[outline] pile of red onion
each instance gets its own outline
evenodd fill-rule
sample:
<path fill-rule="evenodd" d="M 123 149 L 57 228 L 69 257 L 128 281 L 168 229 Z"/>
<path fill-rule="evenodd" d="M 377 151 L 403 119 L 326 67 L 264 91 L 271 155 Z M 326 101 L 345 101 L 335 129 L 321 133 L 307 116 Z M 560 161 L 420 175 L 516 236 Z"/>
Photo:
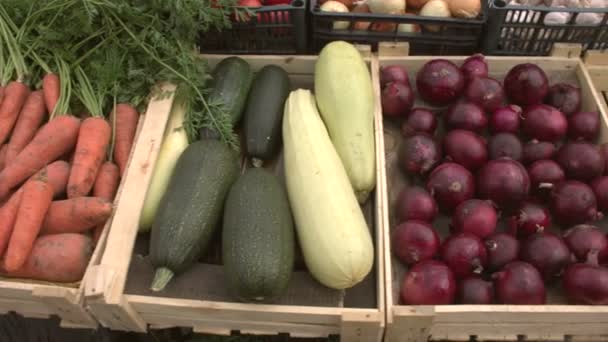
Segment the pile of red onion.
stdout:
<path fill-rule="evenodd" d="M 608 144 L 597 146 L 601 122 L 599 113 L 582 109 L 581 90 L 575 85 L 564 83 L 549 84 L 549 78 L 539 65 L 526 63 L 514 66 L 503 78 L 490 77 L 487 61 L 481 54 L 469 58 L 460 66 L 446 59 L 432 60 L 422 66 L 410 84 L 408 70 L 400 66 L 386 66 L 381 69 L 382 104 L 385 117 L 399 121 L 403 135 L 399 153 L 399 165 L 410 185 L 400 191 L 393 209 L 392 250 L 397 260 L 408 267 L 401 286 L 401 303 L 407 305 L 484 304 L 515 304 L 530 305 L 546 303 L 546 286 L 559 282 L 569 304 L 608 305 L 608 254 L 608 238 L 598 221 L 608 209 Z M 443 237 L 438 231 L 447 232 L 437 219 L 441 214 L 450 216 L 449 234 Z"/>

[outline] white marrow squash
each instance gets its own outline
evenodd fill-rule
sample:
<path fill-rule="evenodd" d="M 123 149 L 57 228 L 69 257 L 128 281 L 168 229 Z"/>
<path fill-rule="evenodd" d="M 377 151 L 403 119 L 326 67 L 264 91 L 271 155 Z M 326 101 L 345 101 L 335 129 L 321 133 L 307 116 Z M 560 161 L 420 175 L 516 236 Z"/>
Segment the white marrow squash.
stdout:
<path fill-rule="evenodd" d="M 183 126 L 186 110 L 183 99 L 179 97 L 174 100 L 169 120 L 165 129 L 162 145 L 155 165 L 154 170 L 149 187 L 147 191 L 142 212 L 140 217 L 139 232 L 148 232 L 153 223 L 162 198 L 166 191 L 178 159 L 189 144 L 186 132 Z"/>
<path fill-rule="evenodd" d="M 376 185 L 375 168 L 374 108 L 374 97 L 370 73 L 358 50 L 351 44 L 341 41 L 337 41 L 328 44 L 321 52 L 315 67 L 315 94 L 318 107 L 329 132 L 332 141 L 341 159 L 348 174 L 350 181 L 360 203 L 364 203 Z"/>
<path fill-rule="evenodd" d="M 336 289 L 349 288 L 362 281 L 371 270 L 373 265 L 374 253 L 372 240 L 364 216 L 355 196 L 345 170 L 317 110 L 314 97 L 310 91 L 301 89 L 292 92 L 286 102 L 283 125 L 284 156 L 286 181 L 289 198 L 295 221 L 299 240 L 307 267 L 313 276 L 324 285 Z"/>

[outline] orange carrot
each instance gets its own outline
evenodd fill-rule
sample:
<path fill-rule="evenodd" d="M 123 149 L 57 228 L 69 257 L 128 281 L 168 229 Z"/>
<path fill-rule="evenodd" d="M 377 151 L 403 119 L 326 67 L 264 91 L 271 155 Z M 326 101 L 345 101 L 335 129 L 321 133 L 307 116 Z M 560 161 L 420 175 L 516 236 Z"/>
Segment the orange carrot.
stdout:
<path fill-rule="evenodd" d="M 6 164 L 7 164 L 13 161 L 17 155 L 32 139 L 45 118 L 46 109 L 42 91 L 38 90 L 31 93 L 28 97 L 17 120 L 8 144 L 8 149 L 6 153 Z"/>
<path fill-rule="evenodd" d="M 113 156 L 114 154 L 114 159 L 120 170 L 120 174 L 124 176 L 124 174 L 137 128 L 139 114 L 135 108 L 128 104 L 117 104 L 114 115 L 115 139 Z"/>
<path fill-rule="evenodd" d="M 59 99 L 60 95 L 60 80 L 57 74 L 51 73 L 47 73 L 43 78 L 42 83 L 42 87 L 44 94 L 44 102 L 46 106 L 48 113 L 52 113 Z"/>
<path fill-rule="evenodd" d="M 14 193 L 9 199 L 0 209 L 0 257 L 4 254 L 6 247 L 11 236 L 23 190 L 23 187 Z M 31 179 L 35 179 L 41 175 L 43 171 L 47 173 L 48 183 L 52 186 L 55 198 L 60 196 L 65 193 L 67 183 L 69 175 L 70 167 L 68 163 L 64 161 L 55 161 L 47 166 L 47 167 L 31 177 Z"/>
<path fill-rule="evenodd" d="M 52 202 L 42 225 L 41 234 L 78 233 L 86 231 L 106 221 L 110 216 L 112 212 L 112 202 L 98 197 L 80 197 L 71 199 L 56 201 Z"/>
<path fill-rule="evenodd" d="M 56 117 L 40 128 L 32 140 L 17 156 L 12 163 L 5 166 L 5 169 L 0 172 L 0 197 L 5 196 L 13 188 L 18 185 L 39 170 L 45 165 L 56 160 L 74 148 L 78 135 L 80 120 L 70 115 L 62 115 Z"/>
<path fill-rule="evenodd" d="M 3 100 L 0 106 L 0 144 L 3 144 L 7 139 L 17 119 L 18 115 L 28 96 L 29 90 L 27 86 L 23 83 L 18 81 L 12 81 L 4 88 Z"/>
<path fill-rule="evenodd" d="M 5 87 L 1 85 L 0 86 L 0 102 L 1 104 L 4 95 L 4 91 Z"/>
<path fill-rule="evenodd" d="M 10 277 L 24 278 L 54 282 L 75 282 L 81 280 L 84 274 L 93 250 L 90 238 L 81 234 L 58 234 L 54 235 L 42 236 L 36 239 L 30 254 L 22 267 L 16 270 L 3 274 Z"/>
<path fill-rule="evenodd" d="M 8 146 L 7 144 L 3 144 L 0 148 L 0 171 L 5 168 L 6 162 L 6 158 Z"/>
<path fill-rule="evenodd" d="M 8 272 L 14 272 L 23 266 L 27 259 L 31 251 L 42 226 L 44 219 L 51 204 L 53 196 L 53 188 L 48 182 L 46 172 L 42 172 L 40 176 L 28 181 L 24 186 L 14 226 L 4 260 L 4 269 Z"/>
<path fill-rule="evenodd" d="M 112 202 L 114 199 L 120 180 L 120 172 L 116 164 L 110 161 L 106 161 L 100 168 L 93 189 L 93 196 L 102 198 Z M 96 226 L 94 231 L 93 238 L 94 243 L 97 243 L 105 225 L 105 222 Z"/>
<path fill-rule="evenodd" d="M 93 187 L 97 174 L 106 154 L 111 138 L 112 129 L 108 121 L 101 117 L 91 117 L 84 120 L 81 124 L 73 162 L 68 183 L 67 193 L 69 198 L 73 198 L 87 196 Z"/>

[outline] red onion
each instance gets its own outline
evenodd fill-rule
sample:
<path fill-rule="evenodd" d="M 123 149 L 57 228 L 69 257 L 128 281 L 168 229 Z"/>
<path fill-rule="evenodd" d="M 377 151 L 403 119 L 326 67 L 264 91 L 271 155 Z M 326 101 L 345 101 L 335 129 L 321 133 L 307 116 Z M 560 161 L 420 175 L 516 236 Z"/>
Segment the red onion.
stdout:
<path fill-rule="evenodd" d="M 477 178 L 477 187 L 479 196 L 484 199 L 490 199 L 501 208 L 506 209 L 513 209 L 519 207 L 524 200 L 528 197 L 530 186 L 530 180 L 526 170 L 519 162 L 505 158 L 492 160 L 482 167 L 478 173 Z"/>
<path fill-rule="evenodd" d="M 482 272 L 487 263 L 487 252 L 483 243 L 477 236 L 469 233 L 460 233 L 455 235 L 452 235 L 445 240 L 441 247 L 441 256 L 444 261 L 454 273 L 457 278 L 463 278 L 476 273 L 478 274 Z"/>
<path fill-rule="evenodd" d="M 460 281 L 458 288 L 458 302 L 462 304 L 474 304 L 479 305 L 488 304 L 492 304 L 494 300 L 494 289 L 492 283 L 484 280 L 478 276 L 471 276 Z"/>
<path fill-rule="evenodd" d="M 471 199 L 461 203 L 456 209 L 452 217 L 450 229 L 452 233 L 470 233 L 482 239 L 494 233 L 497 225 L 498 216 L 494 207 L 487 201 L 475 199 Z"/>
<path fill-rule="evenodd" d="M 570 180 L 562 183 L 556 187 L 552 193 L 551 198 L 553 215 L 555 219 L 565 225 L 574 225 L 596 220 L 603 216 L 597 210 L 595 196 L 591 188 L 584 183 L 574 180 Z"/>
<path fill-rule="evenodd" d="M 505 157 L 518 161 L 520 161 L 522 157 L 523 151 L 523 147 L 521 142 L 517 136 L 511 133 L 498 133 L 490 138 L 488 145 L 488 152 L 490 159 L 497 159 Z"/>
<path fill-rule="evenodd" d="M 444 139 L 443 144 L 445 154 L 448 159 L 449 160 L 459 164 L 472 171 L 476 170 L 487 162 L 488 156 L 485 141 L 479 136 L 472 132 L 464 130 L 454 130 L 447 133 Z"/>
<path fill-rule="evenodd" d="M 400 151 L 400 159 L 401 165 L 406 172 L 413 174 L 423 175 L 432 170 L 435 165 L 439 162 L 442 156 L 440 145 L 430 136 L 422 133 L 418 133 L 409 137 L 405 138 Z"/>
<path fill-rule="evenodd" d="M 545 279 L 549 280 L 556 276 L 560 275 L 563 269 L 570 263 L 571 259 L 570 251 L 562 238 L 550 232 L 543 232 L 534 234 L 525 239 L 522 243 L 520 253 L 520 259 L 531 264 L 536 267 Z"/>
<path fill-rule="evenodd" d="M 534 64 L 525 63 L 517 65 L 510 70 L 507 74 L 504 81 L 505 92 L 511 101 L 516 104 L 522 106 L 532 105 L 542 103 L 549 90 L 548 83 L 548 79 L 545 73 L 541 68 Z"/>
<path fill-rule="evenodd" d="M 465 82 L 464 75 L 454 63 L 444 59 L 436 59 L 427 63 L 418 71 L 416 84 L 418 91 L 423 100 L 434 105 L 446 105 L 452 102 L 458 98 L 464 90 Z"/>
<path fill-rule="evenodd" d="M 598 136 L 600 128 L 600 118 L 598 112 L 578 112 L 568 117 L 568 128 L 569 126 L 568 134 L 569 138 L 575 140 L 580 140 L 595 141 Z"/>
<path fill-rule="evenodd" d="M 417 220 L 431 223 L 435 218 L 438 212 L 438 209 L 435 201 L 431 195 L 423 188 L 416 186 L 409 187 L 401 191 L 398 196 L 395 208 L 399 222 L 402 222 L 410 220 Z"/>
<path fill-rule="evenodd" d="M 561 111 L 566 115 L 571 115 L 581 110 L 581 93 L 580 89 L 571 85 L 563 83 L 559 83 L 550 87 L 548 94 L 544 102 L 554 107 Z"/>
<path fill-rule="evenodd" d="M 578 261 L 583 262 L 587 260 L 590 252 L 595 251 L 602 254 L 608 247 L 608 240 L 601 230 L 596 226 L 584 224 L 580 224 L 568 229 L 564 234 L 564 239 L 570 250 L 576 257 Z"/>
<path fill-rule="evenodd" d="M 438 123 L 435 114 L 431 111 L 427 109 L 419 108 L 415 108 L 410 111 L 408 116 L 402 125 L 402 135 L 407 136 L 414 134 L 418 132 L 426 133 L 430 135 L 433 135 L 436 129 Z"/>
<path fill-rule="evenodd" d="M 523 130 L 525 134 L 534 139 L 541 141 L 550 141 L 552 142 L 560 140 L 566 135 L 568 128 L 568 123 L 565 115 L 553 107 L 540 104 L 542 105 L 534 105 L 527 107 L 523 114 Z"/>
<path fill-rule="evenodd" d="M 522 112 L 521 108 L 515 105 L 510 105 L 505 107 L 499 108 L 495 110 L 490 118 L 489 122 L 490 128 L 493 133 L 499 133 L 501 132 L 517 134 L 519 130 L 520 126 Z"/>
<path fill-rule="evenodd" d="M 515 261 L 506 265 L 502 271 L 494 274 L 496 295 L 498 303 L 506 304 L 525 305 L 542 304 L 546 304 L 546 290 L 541 276 L 534 266 L 522 261 Z"/>
<path fill-rule="evenodd" d="M 461 70 L 464 76 L 467 83 L 471 81 L 474 77 L 487 77 L 489 72 L 487 62 L 485 61 L 485 57 L 481 54 L 476 54 L 469 57 L 462 63 Z"/>
<path fill-rule="evenodd" d="M 608 172 L 608 143 L 602 143 L 599 148 L 602 155 L 605 161 L 605 167 L 604 169 L 607 174 Z"/>
<path fill-rule="evenodd" d="M 430 224 L 422 221 L 406 221 L 395 228 L 392 233 L 392 247 L 395 254 L 402 263 L 409 265 L 425 260 L 433 258 L 437 253 L 440 244 L 440 240 L 438 234 Z"/>
<path fill-rule="evenodd" d="M 574 304 L 601 305 L 608 305 L 608 269 L 599 266 L 597 251 L 589 254 L 588 262 L 574 264 L 567 268 L 562 279 L 562 287 L 565 291 L 567 297 L 570 302 Z"/>
<path fill-rule="evenodd" d="M 486 77 L 476 77 L 469 82 L 465 92 L 465 95 L 468 100 L 479 105 L 487 112 L 493 112 L 499 108 L 503 104 L 505 96 L 501 83 L 492 78 Z"/>
<path fill-rule="evenodd" d="M 516 232 L 517 237 L 527 237 L 536 233 L 545 231 L 547 229 L 551 227 L 551 219 L 548 210 L 539 204 L 530 201 L 526 201 L 519 210 L 517 214 L 511 218 L 509 223 L 511 231 Z"/>
<path fill-rule="evenodd" d="M 408 74 L 407 70 L 404 67 L 396 65 L 391 65 L 389 66 L 381 67 L 380 72 L 380 79 L 381 87 L 384 88 L 387 84 L 392 83 L 400 83 L 410 86 Z"/>
<path fill-rule="evenodd" d="M 404 305 L 445 305 L 454 303 L 456 293 L 456 282 L 452 271 L 443 263 L 433 260 L 427 260 L 416 264 L 408 271 L 404 277 L 401 288 L 401 299 Z"/>
<path fill-rule="evenodd" d="M 479 106 L 471 102 L 461 101 L 449 107 L 445 115 L 445 123 L 448 129 L 460 129 L 472 131 L 480 134 L 486 127 L 488 123 L 488 120 L 482 108 Z"/>
<path fill-rule="evenodd" d="M 532 140 L 524 145 L 523 150 L 523 160 L 524 164 L 531 164 L 536 161 L 541 160 L 548 159 L 552 159 L 556 152 L 556 148 L 554 144 L 550 142 L 540 142 L 537 140 Z"/>
<path fill-rule="evenodd" d="M 443 163 L 435 168 L 428 178 L 427 189 L 435 198 L 441 207 L 450 212 L 461 203 L 473 197 L 475 192 L 475 188 L 473 175 L 465 168 L 459 164 L 451 163 Z"/>
<path fill-rule="evenodd" d="M 589 143 L 576 141 L 578 142 L 569 142 L 563 145 L 557 153 L 556 160 L 564 170 L 568 178 L 586 182 L 603 175 L 605 164 L 605 160 L 599 149 L 596 145 Z"/>
<path fill-rule="evenodd" d="M 382 95 L 381 98 L 383 114 L 386 116 L 395 117 L 405 117 L 410 111 L 413 106 L 415 99 L 414 93 L 408 85 L 401 83 L 388 83 L 382 91 Z"/>
<path fill-rule="evenodd" d="M 603 176 L 596 179 L 590 184 L 593 190 L 596 197 L 597 203 L 599 208 L 604 211 L 608 211 L 608 176 Z"/>
<path fill-rule="evenodd" d="M 506 233 L 495 233 L 489 237 L 484 241 L 488 255 L 488 269 L 495 271 L 499 270 L 504 266 L 509 263 L 518 259 L 520 247 L 519 246 L 519 241 L 511 235 Z"/>
<path fill-rule="evenodd" d="M 559 164 L 552 160 L 539 160 L 532 163 L 528 169 L 528 173 L 533 191 L 542 196 L 549 194 L 554 187 L 566 180 L 565 173 Z"/>

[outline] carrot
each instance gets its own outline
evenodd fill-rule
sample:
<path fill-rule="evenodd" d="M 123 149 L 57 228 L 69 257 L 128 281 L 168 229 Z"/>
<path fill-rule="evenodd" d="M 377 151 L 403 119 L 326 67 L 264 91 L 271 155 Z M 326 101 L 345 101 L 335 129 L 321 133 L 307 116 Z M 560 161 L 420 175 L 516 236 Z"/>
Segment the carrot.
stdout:
<path fill-rule="evenodd" d="M 3 144 L 0 148 L 0 171 L 5 168 L 6 162 L 6 158 L 8 146 L 7 144 Z"/>
<path fill-rule="evenodd" d="M 98 197 L 79 197 L 70 199 L 57 201 L 52 202 L 42 225 L 41 234 L 78 233 L 86 231 L 101 223 L 105 222 L 110 216 L 112 212 L 112 202 Z"/>
<path fill-rule="evenodd" d="M 21 196 L 21 202 L 17 211 L 17 215 L 4 260 L 4 269 L 8 272 L 13 272 L 22 267 L 27 260 L 42 226 L 44 219 L 49 208 L 53 197 L 53 188 L 48 182 L 46 172 L 42 172 L 42 174 L 26 183 L 23 188 Z"/>
<path fill-rule="evenodd" d="M 23 188 L 21 188 L 12 195 L 9 199 L 0 209 L 0 257 L 4 254 L 13 230 L 18 209 L 21 199 Z M 40 176 L 43 171 L 46 172 L 48 179 L 48 183 L 52 186 L 55 198 L 65 193 L 65 191 L 70 169 L 69 164 L 63 161 L 57 161 L 48 165 L 45 170 L 39 172 L 31 178 L 33 179 Z"/>
<path fill-rule="evenodd" d="M 27 86 L 23 83 L 18 81 L 12 81 L 4 88 L 3 100 L 0 106 L 0 144 L 3 144 L 7 139 L 17 119 L 18 115 L 28 96 L 29 90 Z"/>
<path fill-rule="evenodd" d="M 78 135 L 80 120 L 70 115 L 62 115 L 56 117 L 40 128 L 32 140 L 17 156 L 11 164 L 5 166 L 5 169 L 0 172 L 0 197 L 5 196 L 13 188 L 18 185 L 39 170 L 45 165 L 56 160 L 74 148 Z"/>
<path fill-rule="evenodd" d="M 100 168 L 93 189 L 93 196 L 105 199 L 109 201 L 113 201 L 120 181 L 120 171 L 116 164 L 110 161 L 106 161 Z M 101 223 L 95 227 L 93 238 L 94 243 L 97 243 L 105 225 L 105 223 Z"/>
<path fill-rule="evenodd" d="M 32 139 L 45 118 L 46 110 L 42 91 L 38 90 L 31 93 L 28 97 L 17 120 L 8 144 L 8 149 L 6 153 L 6 162 L 7 164 L 13 161 L 17 155 Z"/>
<path fill-rule="evenodd" d="M 79 134 L 69 179 L 67 193 L 69 198 L 74 198 L 88 195 L 94 185 L 97 174 L 106 154 L 111 137 L 112 130 L 108 121 L 101 117 L 91 117 L 84 120 L 80 127 Z"/>
<path fill-rule="evenodd" d="M 64 283 L 76 282 L 82 279 L 93 251 L 92 243 L 90 238 L 81 234 L 57 234 L 55 235 L 42 236 L 36 239 L 30 254 L 21 268 L 3 274 L 10 277 L 24 278 L 54 282 L 66 282 Z"/>
<path fill-rule="evenodd" d="M 57 74 L 51 73 L 47 73 L 43 78 L 42 83 L 42 87 L 44 95 L 44 102 L 46 106 L 48 113 L 53 113 L 60 96 L 60 80 Z"/>
<path fill-rule="evenodd" d="M 4 95 L 4 91 L 5 87 L 1 85 L 0 86 L 0 102 L 1 104 Z"/>
<path fill-rule="evenodd" d="M 137 128 L 139 114 L 135 108 L 128 104 L 118 104 L 114 113 L 115 143 L 113 155 L 114 155 L 114 159 L 120 170 L 120 174 L 124 175 Z"/>

